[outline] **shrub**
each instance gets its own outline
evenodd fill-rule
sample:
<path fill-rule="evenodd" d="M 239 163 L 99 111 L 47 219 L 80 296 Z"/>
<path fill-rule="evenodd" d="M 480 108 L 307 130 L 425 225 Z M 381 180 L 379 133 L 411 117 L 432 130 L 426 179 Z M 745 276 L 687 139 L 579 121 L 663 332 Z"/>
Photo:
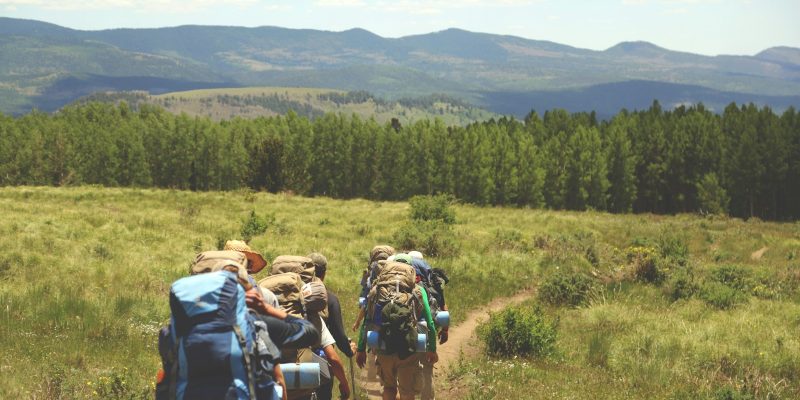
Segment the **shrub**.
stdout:
<path fill-rule="evenodd" d="M 404 224 L 393 236 L 393 240 L 400 248 L 415 249 L 433 257 L 442 256 L 447 256 L 455 254 L 457 250 L 455 236 L 450 227 L 441 221 L 412 221 Z"/>
<path fill-rule="evenodd" d="M 486 343 L 486 352 L 491 355 L 502 356 L 524 356 L 545 357 L 554 353 L 557 334 L 558 319 L 550 319 L 546 317 L 538 306 L 532 309 L 520 306 L 505 309 L 499 313 L 492 314 L 488 322 L 480 326 L 478 330 L 478 335 Z"/>
<path fill-rule="evenodd" d="M 253 209 L 248 217 L 243 221 L 240 232 L 242 238 L 245 242 L 249 242 L 254 237 L 265 233 L 269 226 L 276 221 L 274 215 L 269 215 L 265 217 L 259 216 Z"/>
<path fill-rule="evenodd" d="M 715 281 L 723 284 L 729 287 L 742 291 L 746 291 L 754 285 L 752 274 L 750 270 L 740 266 L 732 265 L 725 265 L 711 271 L 711 278 Z"/>
<path fill-rule="evenodd" d="M 700 292 L 700 286 L 696 280 L 694 275 L 690 269 L 680 269 L 671 276 L 664 289 L 665 292 L 673 302 L 682 299 L 688 299 Z"/>
<path fill-rule="evenodd" d="M 748 298 L 744 293 L 721 283 L 712 281 L 704 285 L 702 289 L 702 298 L 709 304 L 719 309 L 728 309 L 732 308 L 738 304 L 746 302 Z"/>
<path fill-rule="evenodd" d="M 450 206 L 454 199 L 449 195 L 442 194 L 434 196 L 415 196 L 410 199 L 409 202 L 411 208 L 410 213 L 410 219 L 417 221 L 440 221 L 446 224 L 453 224 L 456 222 L 454 210 Z"/>
<path fill-rule="evenodd" d="M 584 304 L 593 286 L 592 280 L 588 277 L 579 273 L 563 273 L 559 272 L 552 275 L 543 282 L 540 287 L 538 293 L 538 298 L 542 301 L 554 305 L 578 306 Z"/>
<path fill-rule="evenodd" d="M 631 247 L 626 250 L 626 254 L 629 265 L 629 269 L 630 277 L 637 281 L 651 283 L 658 283 L 662 281 L 666 272 L 659 269 L 657 257 L 655 249 L 651 247 Z"/>
<path fill-rule="evenodd" d="M 657 241 L 657 245 L 661 256 L 671 262 L 677 263 L 679 265 L 683 266 L 687 263 L 689 254 L 687 242 L 684 234 L 676 232 L 677 231 L 673 228 L 662 232 Z"/>

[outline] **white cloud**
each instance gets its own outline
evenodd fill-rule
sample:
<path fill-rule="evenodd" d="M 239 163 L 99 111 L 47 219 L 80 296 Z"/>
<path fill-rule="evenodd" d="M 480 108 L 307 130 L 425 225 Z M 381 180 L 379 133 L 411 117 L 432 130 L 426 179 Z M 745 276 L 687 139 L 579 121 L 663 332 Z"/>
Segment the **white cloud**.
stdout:
<path fill-rule="evenodd" d="M 367 5 L 364 0 L 318 0 L 313 3 L 317 6 L 328 7 L 363 7 Z"/>
<path fill-rule="evenodd" d="M 687 8 L 683 7 L 679 7 L 677 8 L 670 8 L 664 11 L 665 14 L 670 15 L 686 14 L 690 11 Z"/>
<path fill-rule="evenodd" d="M 250 6 L 258 4 L 259 0 L 62 0 L 58 1 L 48 0 L 0 0 L 0 5 L 15 6 L 32 6 L 50 10 L 93 10 L 116 9 L 128 9 L 140 11 L 180 12 L 204 10 L 216 6 Z"/>

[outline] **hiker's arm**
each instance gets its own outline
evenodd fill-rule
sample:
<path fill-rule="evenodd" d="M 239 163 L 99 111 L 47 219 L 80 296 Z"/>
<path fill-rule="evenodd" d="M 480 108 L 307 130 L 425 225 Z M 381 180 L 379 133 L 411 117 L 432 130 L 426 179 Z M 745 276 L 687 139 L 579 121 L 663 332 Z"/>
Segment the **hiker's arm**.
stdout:
<path fill-rule="evenodd" d="M 359 308 L 359 312 L 357 316 L 356 320 L 352 327 L 352 331 L 357 331 L 360 326 L 362 321 L 365 316 L 366 311 L 365 308 Z"/>
<path fill-rule="evenodd" d="M 285 380 L 279 363 L 276 363 L 273 369 L 273 373 L 274 379 L 277 384 L 282 387 L 282 400 L 287 400 L 287 389 L 285 384 Z"/>
<path fill-rule="evenodd" d="M 350 345 L 350 340 L 345 332 L 342 320 L 341 310 L 338 297 L 329 292 L 328 297 L 328 318 L 327 322 L 328 328 L 335 341 L 337 346 L 347 358 L 354 356 Z"/>
<path fill-rule="evenodd" d="M 339 391 L 342 399 L 347 399 L 350 395 L 350 390 L 348 381 L 345 372 L 344 367 L 333 346 L 329 345 L 323 348 L 327 359 L 331 367 L 332 372 L 339 382 Z"/>
<path fill-rule="evenodd" d="M 285 311 L 275 307 L 265 302 L 261 293 L 254 289 L 249 290 L 245 293 L 246 297 L 246 303 L 249 308 L 259 313 L 277 318 L 281 320 L 285 319 L 288 314 Z"/>
<path fill-rule="evenodd" d="M 270 339 L 279 347 L 289 347 L 296 348 L 309 347 L 320 340 L 320 332 L 308 321 L 288 315 L 283 320 L 270 316 L 259 315 L 259 318 L 267 324 Z"/>

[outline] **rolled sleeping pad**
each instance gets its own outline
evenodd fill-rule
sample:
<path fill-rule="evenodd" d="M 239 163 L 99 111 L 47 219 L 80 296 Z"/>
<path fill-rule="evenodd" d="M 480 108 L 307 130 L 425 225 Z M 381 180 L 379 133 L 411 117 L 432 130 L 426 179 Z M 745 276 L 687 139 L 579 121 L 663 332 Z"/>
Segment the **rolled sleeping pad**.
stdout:
<path fill-rule="evenodd" d="M 416 347 L 416 351 L 419 352 L 426 352 L 426 349 L 427 335 L 423 333 L 418 333 L 417 338 Z"/>
<path fill-rule="evenodd" d="M 360 308 L 366 308 L 366 300 L 368 300 L 364 297 L 359 297 L 359 301 L 358 303 Z"/>
<path fill-rule="evenodd" d="M 282 363 L 280 365 L 287 389 L 287 390 L 298 389 L 312 389 L 320 386 L 320 365 L 317 363 Z"/>
<path fill-rule="evenodd" d="M 367 344 L 369 348 L 374 349 L 378 348 L 385 349 L 385 344 L 380 338 L 380 333 L 376 331 L 367 331 Z M 427 334 L 421 333 L 417 333 L 417 339 L 415 348 L 416 352 L 426 352 L 427 338 Z"/>
<path fill-rule="evenodd" d="M 367 331 L 367 344 L 369 348 L 374 349 L 385 349 L 385 345 L 380 339 L 380 335 L 378 331 Z"/>
<path fill-rule="evenodd" d="M 434 321 L 437 327 L 445 327 L 445 328 L 449 327 L 450 321 L 450 316 L 448 311 L 445 311 L 442 310 L 438 311 L 435 317 Z"/>

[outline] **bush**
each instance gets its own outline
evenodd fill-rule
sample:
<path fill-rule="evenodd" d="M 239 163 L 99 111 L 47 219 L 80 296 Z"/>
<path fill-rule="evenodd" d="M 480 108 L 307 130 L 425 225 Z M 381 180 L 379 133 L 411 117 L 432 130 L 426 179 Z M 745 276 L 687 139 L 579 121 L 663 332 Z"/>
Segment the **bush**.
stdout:
<path fill-rule="evenodd" d="M 249 216 L 244 220 L 240 231 L 242 239 L 246 242 L 248 242 L 254 237 L 265 233 L 269 226 L 276 221 L 274 215 L 269 215 L 265 217 L 259 216 L 253 209 Z"/>
<path fill-rule="evenodd" d="M 659 283 L 665 278 L 665 272 L 659 268 L 655 249 L 651 247 L 631 247 L 626 250 L 626 254 L 629 265 L 629 274 L 631 278 L 637 281 L 651 283 Z"/>
<path fill-rule="evenodd" d="M 557 334 L 558 319 L 548 319 L 538 306 L 532 309 L 523 307 L 508 308 L 496 314 L 492 314 L 488 322 L 480 326 L 478 330 L 478 335 L 486 343 L 486 352 L 491 355 L 511 357 L 512 356 L 524 356 L 545 357 L 554 353 Z"/>
<path fill-rule="evenodd" d="M 740 291 L 718 282 L 711 282 L 705 284 L 702 289 L 702 298 L 707 303 L 719 309 L 729 309 L 748 300 L 747 295 Z"/>
<path fill-rule="evenodd" d="M 657 241 L 657 246 L 662 257 L 671 262 L 677 263 L 678 265 L 685 266 L 688 260 L 689 254 L 687 241 L 684 235 L 675 231 L 675 228 L 671 228 L 662 232 Z"/>
<path fill-rule="evenodd" d="M 688 299 L 700 292 L 700 286 L 697 282 L 691 270 L 687 269 L 681 269 L 672 275 L 664 289 L 665 292 L 673 302 L 682 299 Z"/>
<path fill-rule="evenodd" d="M 592 280 L 588 277 L 579 273 L 559 273 L 550 276 L 541 285 L 538 292 L 538 298 L 542 301 L 554 305 L 564 305 L 576 307 L 585 303 L 588 295 L 593 286 Z"/>
<path fill-rule="evenodd" d="M 711 278 L 715 281 L 737 290 L 742 291 L 748 291 L 754 284 L 752 274 L 750 270 L 740 266 L 732 265 L 727 265 L 715 269 L 711 271 Z"/>
<path fill-rule="evenodd" d="M 442 194 L 434 196 L 414 196 L 409 201 L 411 209 L 410 212 L 410 219 L 417 221 L 440 221 L 445 224 L 453 224 L 456 222 L 454 210 L 450 206 L 454 199 L 449 195 Z"/>
<path fill-rule="evenodd" d="M 441 221 L 412 221 L 404 224 L 393 236 L 393 240 L 399 248 L 414 249 L 422 252 L 433 257 L 444 256 L 449 256 L 455 254 L 457 250 L 455 236 L 450 227 Z"/>

